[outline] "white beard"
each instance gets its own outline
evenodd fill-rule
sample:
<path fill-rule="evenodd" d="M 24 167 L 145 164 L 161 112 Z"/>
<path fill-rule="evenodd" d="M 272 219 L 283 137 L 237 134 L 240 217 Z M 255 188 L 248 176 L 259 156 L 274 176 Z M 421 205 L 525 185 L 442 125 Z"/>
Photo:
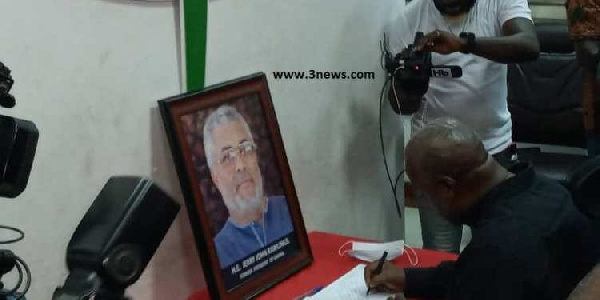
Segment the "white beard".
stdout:
<path fill-rule="evenodd" d="M 255 196 L 249 199 L 245 199 L 238 195 L 231 199 L 224 199 L 225 204 L 227 208 L 231 211 L 237 211 L 241 213 L 248 213 L 260 208 L 261 200 L 264 196 L 264 190 L 262 182 L 262 177 L 259 177 L 256 183 L 256 191 Z"/>

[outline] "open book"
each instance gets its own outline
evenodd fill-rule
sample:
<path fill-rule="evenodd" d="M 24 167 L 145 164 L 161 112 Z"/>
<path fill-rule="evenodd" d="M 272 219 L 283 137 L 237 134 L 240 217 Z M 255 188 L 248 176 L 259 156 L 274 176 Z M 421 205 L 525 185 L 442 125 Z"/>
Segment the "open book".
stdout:
<path fill-rule="evenodd" d="M 305 299 L 317 300 L 342 299 L 346 300 L 363 299 L 380 299 L 384 300 L 393 294 L 370 293 L 367 297 L 367 292 L 368 288 L 364 279 L 364 264 L 360 264 L 316 294 Z"/>

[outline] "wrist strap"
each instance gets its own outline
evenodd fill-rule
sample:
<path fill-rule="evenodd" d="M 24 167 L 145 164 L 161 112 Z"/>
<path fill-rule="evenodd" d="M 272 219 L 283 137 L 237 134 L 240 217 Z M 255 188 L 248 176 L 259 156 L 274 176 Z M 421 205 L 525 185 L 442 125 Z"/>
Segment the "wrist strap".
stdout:
<path fill-rule="evenodd" d="M 471 32 L 461 32 L 459 36 L 461 38 L 465 40 L 466 42 L 466 44 L 465 49 L 463 49 L 462 53 L 468 54 L 473 52 L 475 49 L 475 34 Z"/>

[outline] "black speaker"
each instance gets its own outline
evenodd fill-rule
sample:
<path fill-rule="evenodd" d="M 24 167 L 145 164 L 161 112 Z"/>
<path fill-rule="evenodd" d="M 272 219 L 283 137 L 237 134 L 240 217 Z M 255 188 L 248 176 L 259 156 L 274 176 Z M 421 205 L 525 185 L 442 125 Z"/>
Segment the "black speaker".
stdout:
<path fill-rule="evenodd" d="M 33 158 L 34 158 L 39 134 L 37 127 L 30 121 L 22 120 L 6 116 L 0 115 L 0 155 L 0 197 L 7 197 L 14 198 L 21 194 L 27 186 L 29 175 L 32 168 Z"/>
<path fill-rule="evenodd" d="M 180 209 L 180 205 L 154 184 L 151 180 L 137 177 L 111 177 L 105 185 L 77 227 L 68 245 L 66 258 L 69 275 L 64 286 L 55 293 L 54 299 L 61 299 L 58 295 L 84 296 L 89 294 L 106 295 L 105 299 L 121 299 L 125 289 L 139 278 L 165 235 Z"/>

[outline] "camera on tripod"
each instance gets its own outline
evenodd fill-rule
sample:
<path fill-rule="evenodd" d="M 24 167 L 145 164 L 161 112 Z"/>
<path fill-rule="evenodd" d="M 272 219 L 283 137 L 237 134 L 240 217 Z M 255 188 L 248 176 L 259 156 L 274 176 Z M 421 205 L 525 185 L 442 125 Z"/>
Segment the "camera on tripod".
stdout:
<path fill-rule="evenodd" d="M 25 190 L 31 169 L 39 135 L 37 128 L 33 122 L 2 115 L 0 115 L 0 197 L 15 198 Z M 0 249 L 0 300 L 23 299 L 29 288 L 31 281 L 31 273 L 25 261 L 9 250 Z M 0 107 L 11 108 L 15 106 L 16 102 L 10 91 L 14 83 L 10 69 L 0 62 Z M 1 280 L 4 275 L 15 269 L 19 272 L 18 281 L 15 286 L 7 290 Z M 0 241 L 0 244 L 8 244 L 17 242 L 23 239 L 24 233 L 16 228 L 0 225 L 0 229 L 13 231 L 19 235 L 15 239 Z"/>
<path fill-rule="evenodd" d="M 113 176 L 108 181 L 75 230 L 67 247 L 66 260 L 69 273 L 63 285 L 55 290 L 51 299 L 60 300 L 117 300 L 130 299 L 125 296 L 125 289 L 138 280 L 179 212 L 180 205 L 150 179 L 136 176 Z M 39 135 L 37 128 L 33 122 L 0 115 L 0 197 L 15 198 L 25 190 L 32 167 Z M 0 300 L 24 300 L 31 284 L 31 272 L 25 261 L 10 250 L 0 249 Z M 7 108 L 15 106 L 15 98 L 9 93 L 14 82 L 9 69 L 0 62 L 0 106 Z M 0 240 L 0 245 L 15 243 L 25 238 L 22 230 L 0 224 L 0 229 L 15 232 L 18 236 L 10 240 Z M 19 276 L 15 285 L 5 287 L 1 277 L 12 272 Z"/>
<path fill-rule="evenodd" d="M 384 60 L 384 67 L 391 78 L 395 101 L 391 103 L 396 111 L 404 115 L 409 115 L 415 113 L 419 108 L 423 96 L 428 90 L 431 77 L 446 78 L 457 78 L 462 76 L 462 70 L 459 66 L 441 65 L 432 65 L 432 52 L 416 50 L 416 46 L 424 36 L 423 32 L 417 32 L 413 43 L 395 55 L 392 55 L 387 46 L 387 41 L 384 36 L 384 44 L 382 48 Z M 402 94 L 398 100 L 399 96 L 395 89 L 400 89 Z"/>
<path fill-rule="evenodd" d="M 31 169 L 39 135 L 38 129 L 33 122 L 2 115 L 0 115 L 0 197 L 14 198 L 21 194 L 27 185 L 29 176 Z M 10 69 L 0 62 L 0 106 L 7 108 L 13 108 L 16 102 L 14 97 L 9 93 L 14 82 L 12 78 Z"/>

